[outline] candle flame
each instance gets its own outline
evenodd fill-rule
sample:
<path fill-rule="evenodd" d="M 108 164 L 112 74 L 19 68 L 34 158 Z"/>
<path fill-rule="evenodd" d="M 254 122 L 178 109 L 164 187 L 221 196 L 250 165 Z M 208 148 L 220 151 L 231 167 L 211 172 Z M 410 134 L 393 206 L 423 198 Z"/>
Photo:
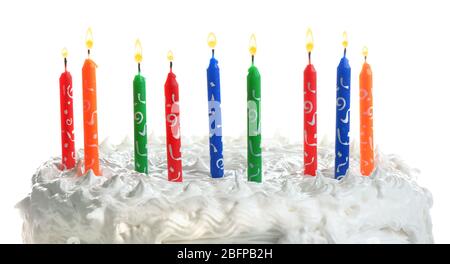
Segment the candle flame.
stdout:
<path fill-rule="evenodd" d="M 343 33 L 343 39 L 342 44 L 344 48 L 347 48 L 348 44 L 348 38 L 347 33 L 345 30 Z"/>
<path fill-rule="evenodd" d="M 134 55 L 135 60 L 137 63 L 141 63 L 143 58 L 142 53 L 142 48 L 141 43 L 139 39 L 136 39 L 135 44 L 135 57 Z"/>
<path fill-rule="evenodd" d="M 167 59 L 171 62 L 172 62 L 174 58 L 173 53 L 170 49 L 167 54 Z"/>
<path fill-rule="evenodd" d="M 364 46 L 362 52 L 363 56 L 366 57 L 368 56 L 368 50 L 367 46 Z"/>
<path fill-rule="evenodd" d="M 257 50 L 256 39 L 255 34 L 252 34 L 250 39 L 249 50 L 249 51 L 253 57 L 255 55 Z"/>
<path fill-rule="evenodd" d="M 68 56 L 68 50 L 65 48 L 63 48 L 61 53 L 63 57 L 63 58 L 67 58 Z"/>
<path fill-rule="evenodd" d="M 306 48 L 308 52 L 311 52 L 313 50 L 314 44 L 312 32 L 313 31 L 309 28 L 308 28 L 306 36 Z"/>
<path fill-rule="evenodd" d="M 209 47 L 213 49 L 215 48 L 217 41 L 215 34 L 212 32 L 210 32 L 208 36 L 208 41 L 207 39 L 208 45 Z"/>
<path fill-rule="evenodd" d="M 93 45 L 93 38 L 92 29 L 89 27 L 86 34 L 86 46 L 88 49 L 92 49 Z"/>

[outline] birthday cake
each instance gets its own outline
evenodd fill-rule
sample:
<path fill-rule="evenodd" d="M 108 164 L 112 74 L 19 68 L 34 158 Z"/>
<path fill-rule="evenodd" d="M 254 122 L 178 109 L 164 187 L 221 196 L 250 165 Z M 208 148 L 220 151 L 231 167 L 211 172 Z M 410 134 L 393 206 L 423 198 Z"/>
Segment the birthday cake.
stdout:
<path fill-rule="evenodd" d="M 45 162 L 33 176 L 31 193 L 17 205 L 23 218 L 23 242 L 28 243 L 433 243 L 432 225 L 429 211 L 432 205 L 432 196 L 428 190 L 419 186 L 415 180 L 418 172 L 411 168 L 395 155 L 376 154 L 376 170 L 371 177 L 362 176 L 359 171 L 359 158 L 356 153 L 350 157 L 350 167 L 346 176 L 341 180 L 334 179 L 334 144 L 323 141 L 318 146 L 318 176 L 303 176 L 302 146 L 282 138 L 263 141 L 263 183 L 248 182 L 246 171 L 246 143 L 244 139 L 224 139 L 225 177 L 216 179 L 209 176 L 209 164 L 208 139 L 185 140 L 183 148 L 183 182 L 177 183 L 167 181 L 166 149 L 163 138 L 151 138 L 150 145 L 148 175 L 134 172 L 133 145 L 129 140 L 115 146 L 106 141 L 100 145 L 100 160 L 103 176 L 97 177 L 90 172 L 80 177 L 80 162 L 74 170 L 60 171 L 61 158 L 57 157 Z M 83 153 L 80 149 L 77 154 L 78 160 L 82 160 Z"/>

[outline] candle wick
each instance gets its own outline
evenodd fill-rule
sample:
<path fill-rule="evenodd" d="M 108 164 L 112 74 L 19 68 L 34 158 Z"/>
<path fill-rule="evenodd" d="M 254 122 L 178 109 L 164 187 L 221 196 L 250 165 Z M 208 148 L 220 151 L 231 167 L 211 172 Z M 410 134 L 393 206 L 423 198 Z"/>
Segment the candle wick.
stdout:
<path fill-rule="evenodd" d="M 88 57 L 90 57 L 90 49 L 88 49 Z"/>
<path fill-rule="evenodd" d="M 254 63 L 254 55 L 252 55 L 252 66 Z"/>
<path fill-rule="evenodd" d="M 141 65 L 142 64 L 138 63 L 138 72 L 140 75 L 141 71 Z"/>
<path fill-rule="evenodd" d="M 174 62 L 170 61 L 170 72 L 172 72 L 172 69 L 173 63 Z"/>
<path fill-rule="evenodd" d="M 64 58 L 64 63 L 65 71 L 67 71 L 67 58 Z"/>
<path fill-rule="evenodd" d="M 308 56 L 309 64 L 311 64 L 311 52 L 308 52 Z"/>
<path fill-rule="evenodd" d="M 344 49 L 344 57 L 346 57 L 346 53 L 347 49 L 345 47 Z"/>
<path fill-rule="evenodd" d="M 213 50 L 212 48 L 212 56 L 214 59 L 215 52 L 214 48 Z"/>
<path fill-rule="evenodd" d="M 367 62 L 367 56 L 364 57 L 365 62 Z"/>

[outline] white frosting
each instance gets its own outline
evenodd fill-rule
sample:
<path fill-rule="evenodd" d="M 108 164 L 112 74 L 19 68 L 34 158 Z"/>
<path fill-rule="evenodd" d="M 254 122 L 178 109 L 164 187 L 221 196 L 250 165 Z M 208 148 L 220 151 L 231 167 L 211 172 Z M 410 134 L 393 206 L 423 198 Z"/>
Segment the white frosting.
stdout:
<path fill-rule="evenodd" d="M 152 138 L 149 148 L 149 176 L 134 172 L 133 148 L 129 140 L 115 147 L 106 141 L 102 143 L 100 157 L 104 176 L 98 177 L 89 173 L 85 176 L 77 176 L 77 169 L 62 172 L 57 168 L 61 158 L 55 158 L 44 163 L 32 178 L 32 193 L 17 205 L 24 219 L 23 240 L 27 243 L 254 243 L 433 243 L 432 226 L 429 211 L 432 205 L 432 197 L 429 191 L 417 185 L 414 178 L 417 173 L 396 156 L 377 154 L 378 168 L 372 177 L 360 176 L 358 156 L 352 156 L 348 175 L 341 181 L 334 180 L 334 146 L 324 141 L 318 145 L 318 177 L 303 176 L 303 152 L 300 144 L 293 144 L 284 139 L 265 140 L 263 150 L 264 182 L 259 184 L 246 181 L 246 145 L 244 139 L 224 139 L 225 177 L 221 179 L 209 178 L 209 155 L 207 138 L 185 143 L 183 150 L 184 183 L 167 182 L 165 140 Z M 354 145 L 351 153 L 357 152 Z"/>

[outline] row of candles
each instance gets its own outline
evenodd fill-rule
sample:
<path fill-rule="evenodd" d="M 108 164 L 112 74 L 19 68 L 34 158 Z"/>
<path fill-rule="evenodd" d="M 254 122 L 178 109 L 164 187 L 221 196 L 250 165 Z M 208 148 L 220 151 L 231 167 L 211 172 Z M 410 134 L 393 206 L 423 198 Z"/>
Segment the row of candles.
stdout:
<path fill-rule="evenodd" d="M 262 166 L 261 131 L 261 76 L 253 61 L 257 50 L 255 35 L 251 35 L 250 42 L 251 65 L 248 70 L 247 81 L 247 163 L 248 181 L 261 182 L 263 173 Z M 86 45 L 89 57 L 85 60 L 82 70 L 84 144 L 84 163 L 85 171 L 92 170 L 95 175 L 101 175 L 99 154 L 97 119 L 96 76 L 96 63 L 90 58 L 93 45 L 92 31 L 89 27 L 86 37 Z M 350 161 L 349 153 L 351 70 L 347 56 L 347 33 L 343 32 L 343 42 L 344 52 L 337 69 L 336 120 L 335 164 L 335 178 L 339 179 L 346 175 Z M 212 51 L 212 55 L 207 71 L 207 80 L 209 119 L 210 175 L 214 178 L 224 177 L 220 83 L 218 61 L 215 57 L 216 36 L 211 32 L 208 36 L 208 44 Z M 308 54 L 308 63 L 304 71 L 304 175 L 315 176 L 317 171 L 317 73 L 311 61 L 311 55 L 314 45 L 312 32 L 308 28 L 306 46 Z M 170 63 L 170 68 L 165 85 L 166 144 L 167 156 L 168 181 L 182 182 L 182 161 L 180 123 L 179 92 L 176 77 L 172 70 L 173 54 L 169 51 L 167 57 Z M 368 50 L 365 46 L 363 50 L 364 62 L 360 75 L 360 170 L 362 175 L 370 176 L 374 169 L 372 93 L 372 73 L 370 65 L 366 62 Z M 142 48 L 140 41 L 136 40 L 135 60 L 138 66 L 138 71 L 133 81 L 134 121 L 134 154 L 135 168 L 137 172 L 148 174 L 147 124 L 146 115 L 146 80 L 141 74 Z M 71 74 L 67 70 L 67 50 L 63 49 L 65 69 L 60 78 L 61 133 L 62 139 L 62 164 L 65 169 L 72 169 L 76 165 L 73 108 L 73 90 Z"/>

